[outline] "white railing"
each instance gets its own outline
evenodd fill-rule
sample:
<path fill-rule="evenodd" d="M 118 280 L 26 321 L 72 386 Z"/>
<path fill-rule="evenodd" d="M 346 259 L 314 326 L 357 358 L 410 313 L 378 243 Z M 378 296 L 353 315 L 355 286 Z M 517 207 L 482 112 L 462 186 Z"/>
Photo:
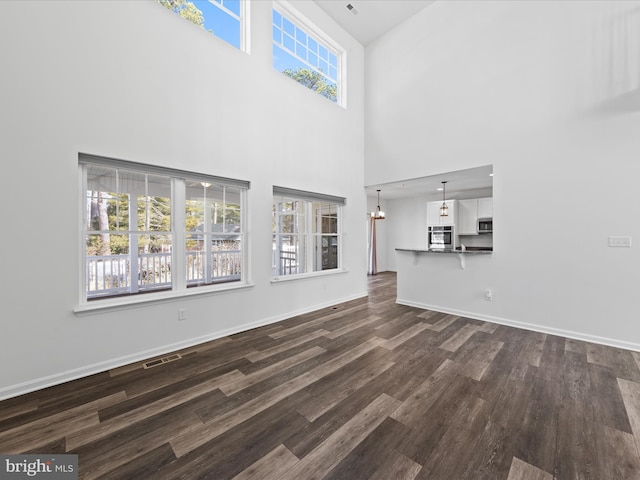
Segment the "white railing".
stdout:
<path fill-rule="evenodd" d="M 272 251 L 272 276 L 288 275 L 300 273 L 300 265 L 298 261 L 298 250 L 295 246 L 287 245 L 282 245 L 280 250 L 276 249 L 276 244 L 274 243 Z"/>
<path fill-rule="evenodd" d="M 210 283 L 214 281 L 224 281 L 240 279 L 242 264 L 240 250 L 221 250 L 211 252 L 212 258 L 210 264 L 206 266 L 205 259 L 205 252 L 197 251 L 187 253 L 187 285 L 193 285 L 203 283 Z"/>
<path fill-rule="evenodd" d="M 87 256 L 86 267 L 87 289 L 87 297 L 91 298 L 171 288 L 171 253 L 142 253 L 137 255 L 137 268 L 132 272 L 130 255 L 125 254 L 117 255 Z M 192 285 L 221 281 L 240 280 L 242 264 L 240 250 L 211 251 L 211 260 L 208 266 L 204 260 L 204 252 L 187 252 L 187 284 Z"/>

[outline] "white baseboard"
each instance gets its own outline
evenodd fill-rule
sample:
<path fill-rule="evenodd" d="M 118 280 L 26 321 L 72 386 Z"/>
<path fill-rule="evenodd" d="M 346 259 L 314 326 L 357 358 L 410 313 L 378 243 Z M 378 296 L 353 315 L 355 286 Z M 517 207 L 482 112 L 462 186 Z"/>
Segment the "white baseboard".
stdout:
<path fill-rule="evenodd" d="M 640 352 L 640 344 L 577 332 L 549 327 L 541 325 L 507 319 L 458 310 L 432 305 L 423 304 L 398 298 L 395 303 L 399 304 L 459 316 L 523 329 L 543 333 L 609 346 L 633 351 Z"/>
<path fill-rule="evenodd" d="M 324 303 L 274 316 L 225 330 L 213 332 L 209 334 L 120 357 L 70 370 L 9 386 L 0 388 L 0 401 L 52 386 L 106 371 L 133 363 L 139 362 L 204 343 L 224 337 L 281 321 L 300 315 L 361 298 L 365 297 L 369 294 L 365 292 Z"/>

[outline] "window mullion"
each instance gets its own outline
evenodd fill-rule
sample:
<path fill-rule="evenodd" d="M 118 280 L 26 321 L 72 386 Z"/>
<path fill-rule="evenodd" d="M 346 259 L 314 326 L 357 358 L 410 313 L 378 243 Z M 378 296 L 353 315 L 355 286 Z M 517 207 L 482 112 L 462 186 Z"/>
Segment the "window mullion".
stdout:
<path fill-rule="evenodd" d="M 80 200 L 81 222 L 79 251 L 82 252 L 82 260 L 79 264 L 79 277 L 80 281 L 78 287 L 78 292 L 81 303 L 86 302 L 87 288 L 87 284 L 89 280 L 89 266 L 87 260 L 87 247 L 88 237 L 87 233 L 90 228 L 90 208 L 87 204 L 88 201 L 87 196 L 88 189 L 87 172 L 87 166 L 84 164 L 80 164 L 79 172 L 81 185 Z"/>
<path fill-rule="evenodd" d="M 186 213 L 185 209 L 186 201 L 186 187 L 185 180 L 180 178 L 172 178 L 171 213 L 172 247 L 172 290 L 184 290 L 187 288 L 186 275 Z"/>
<path fill-rule="evenodd" d="M 207 197 L 207 187 L 206 183 L 203 187 L 203 210 L 204 214 L 203 237 L 204 246 L 203 244 L 204 256 L 204 283 L 207 284 L 213 282 L 213 266 L 212 243 L 212 237 L 211 232 L 212 230 L 210 205 L 211 201 Z M 214 213 L 215 211 L 215 203 L 213 203 Z"/>
<path fill-rule="evenodd" d="M 137 212 L 137 192 L 134 191 L 128 194 L 128 210 L 129 216 L 128 220 L 129 224 L 129 269 L 130 285 L 129 287 L 130 293 L 137 293 L 139 290 L 139 277 L 138 273 L 141 272 L 139 262 L 139 234 L 135 233 L 138 229 Z"/>
<path fill-rule="evenodd" d="M 240 1 L 240 49 L 248 54 L 250 53 L 250 40 L 249 36 L 250 32 L 250 28 L 249 21 L 250 23 L 249 5 L 249 1 Z"/>
<path fill-rule="evenodd" d="M 308 273 L 314 271 L 315 260 L 313 225 L 314 216 L 313 209 L 313 205 L 311 201 L 305 201 L 304 204 L 305 228 L 305 249 L 306 253 L 305 272 L 303 273 Z"/>

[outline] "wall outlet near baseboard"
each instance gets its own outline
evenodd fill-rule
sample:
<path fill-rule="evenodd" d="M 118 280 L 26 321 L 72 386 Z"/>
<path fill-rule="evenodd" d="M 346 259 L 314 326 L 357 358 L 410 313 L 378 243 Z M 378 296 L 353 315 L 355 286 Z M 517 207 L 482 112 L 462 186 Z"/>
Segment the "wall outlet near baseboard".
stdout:
<path fill-rule="evenodd" d="M 484 299 L 488 301 L 492 301 L 492 290 L 490 289 L 486 289 L 484 292 Z"/>
<path fill-rule="evenodd" d="M 179 321 L 183 321 L 187 319 L 187 311 L 185 308 L 182 308 L 178 309 L 178 319 Z"/>

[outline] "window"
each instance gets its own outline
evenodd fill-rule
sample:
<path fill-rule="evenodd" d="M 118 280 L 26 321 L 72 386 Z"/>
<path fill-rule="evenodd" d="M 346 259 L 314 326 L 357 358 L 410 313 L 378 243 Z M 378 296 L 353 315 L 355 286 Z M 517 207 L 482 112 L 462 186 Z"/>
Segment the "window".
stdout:
<path fill-rule="evenodd" d="M 272 257 L 272 276 L 277 277 L 341 269 L 341 209 L 345 202 L 344 198 L 306 192 L 274 186 L 273 215 L 272 222 L 273 234 Z"/>
<path fill-rule="evenodd" d="M 93 300 L 161 291 L 183 291 L 189 288 L 233 282 L 245 283 L 243 248 L 244 241 L 243 212 L 248 182 L 209 176 L 124 161 L 81 155 L 79 161 L 82 174 L 83 207 L 82 211 L 84 283 L 82 303 Z"/>
<path fill-rule="evenodd" d="M 282 3 L 274 4 L 272 15 L 273 61 L 274 68 L 312 90 L 334 102 L 344 105 L 340 79 L 341 75 L 340 62 L 344 55 L 343 51 L 322 33 L 316 30 L 297 13 Z"/>
<path fill-rule="evenodd" d="M 245 0 L 155 0 L 160 4 L 167 8 L 186 20 L 210 32 L 234 46 L 242 50 L 247 50 L 246 45 L 245 25 L 246 21 L 246 11 L 247 4 Z"/>
<path fill-rule="evenodd" d="M 241 219 L 242 189 L 237 187 L 196 181 L 187 181 L 187 191 L 185 208 L 187 276 L 187 285 L 192 286 L 240 280 L 242 269 L 242 236 Z"/>

